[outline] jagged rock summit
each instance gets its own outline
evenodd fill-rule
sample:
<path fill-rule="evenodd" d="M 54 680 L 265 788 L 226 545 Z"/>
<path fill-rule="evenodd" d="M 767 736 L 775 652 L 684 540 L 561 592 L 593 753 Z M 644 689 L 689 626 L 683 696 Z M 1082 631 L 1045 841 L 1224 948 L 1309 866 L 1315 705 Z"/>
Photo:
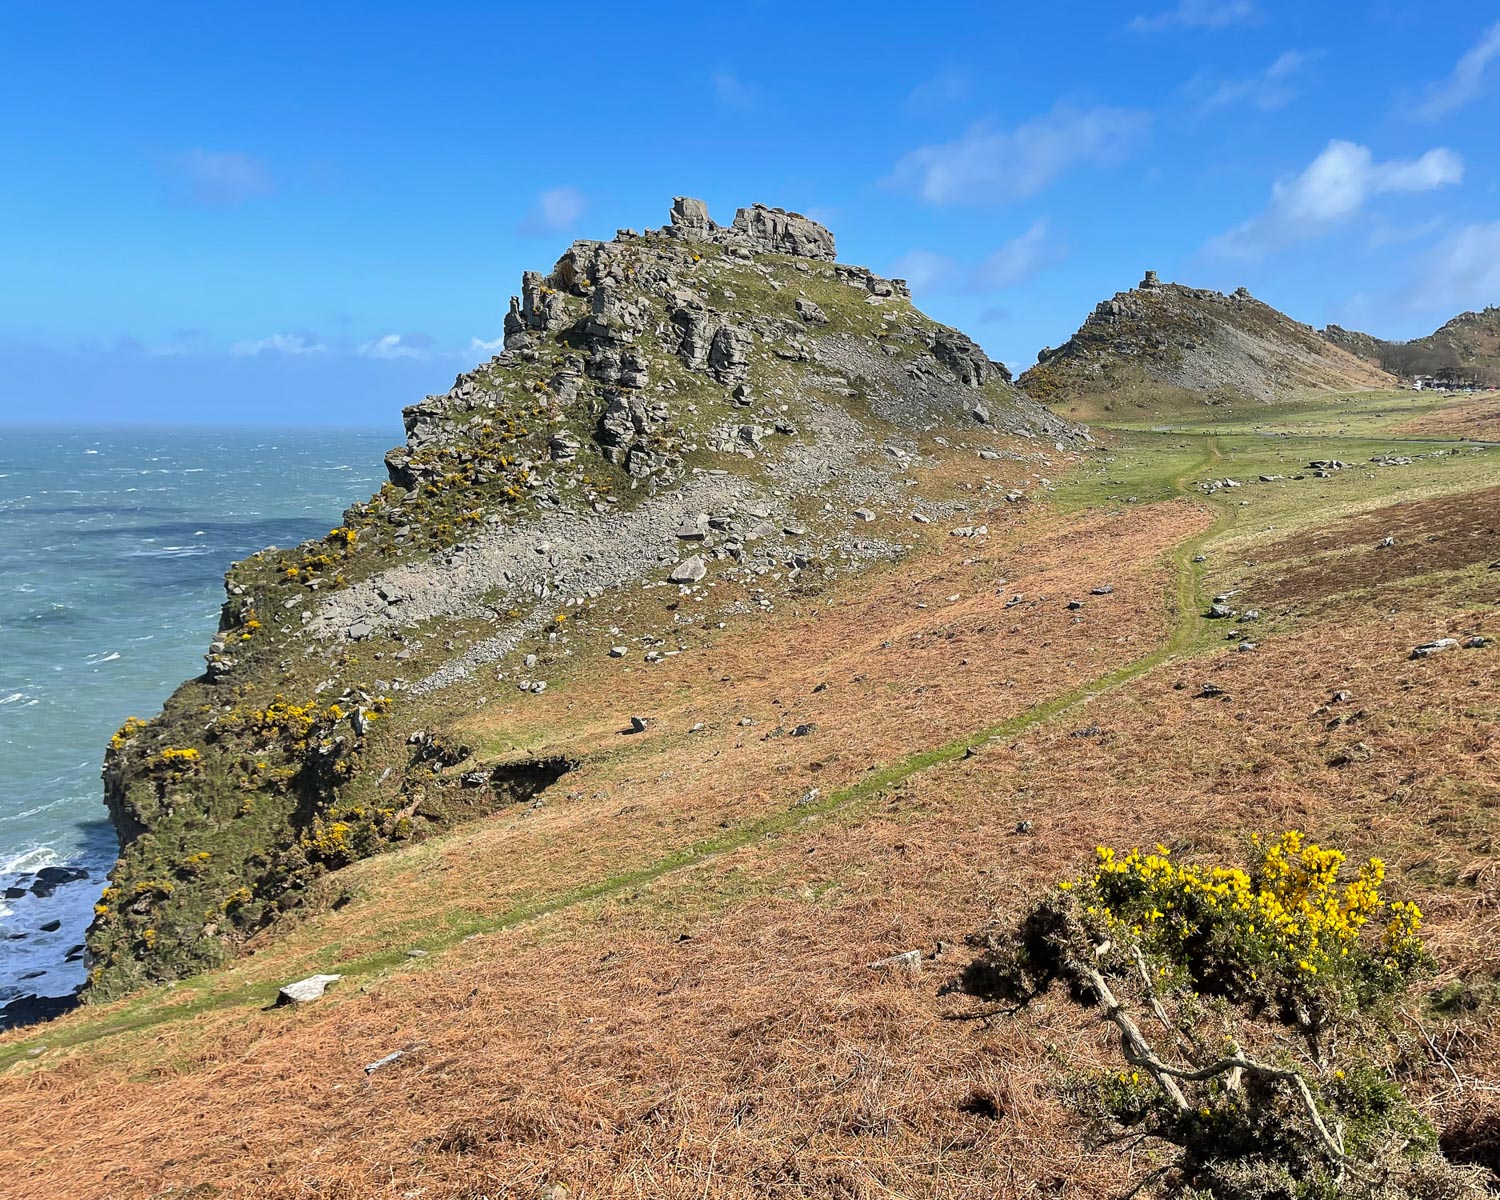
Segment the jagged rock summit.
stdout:
<path fill-rule="evenodd" d="M 1092 414 L 1094 409 L 1168 408 L 1230 401 L 1266 403 L 1289 398 L 1302 391 L 1395 387 L 1395 378 L 1240 289 L 1229 295 L 1160 281 L 1155 271 L 1147 271 L 1138 287 L 1101 302 L 1071 339 L 1056 349 L 1046 349 L 1018 382 L 1028 393 L 1062 411 Z"/>
<path fill-rule="evenodd" d="M 1047 462 L 1086 443 L 1087 433 L 1021 393 L 973 341 L 917 312 L 904 283 L 834 259 L 833 235 L 808 217 L 756 204 L 720 227 L 699 200 L 677 198 L 666 228 L 574 243 L 547 273 L 527 271 L 504 319 L 504 351 L 404 413 L 406 442 L 385 456 L 390 481 L 319 542 L 257 554 L 229 570 L 226 600 L 205 675 L 182 686 L 154 721 L 126 723 L 106 755 L 106 799 L 123 848 L 89 937 L 94 997 L 193 972 L 224 960 L 249 936 L 318 896 L 329 872 L 374 852 L 536 795 L 573 767 L 563 755 L 482 756 L 467 742 L 461 722 L 498 695 L 564 697 L 580 660 L 640 670 L 686 649 L 689 630 L 749 613 L 771 615 L 784 599 L 909 552 L 932 519 L 961 514 L 988 486 L 981 458 Z M 923 489 L 929 467 L 957 459 L 965 468 Z"/>

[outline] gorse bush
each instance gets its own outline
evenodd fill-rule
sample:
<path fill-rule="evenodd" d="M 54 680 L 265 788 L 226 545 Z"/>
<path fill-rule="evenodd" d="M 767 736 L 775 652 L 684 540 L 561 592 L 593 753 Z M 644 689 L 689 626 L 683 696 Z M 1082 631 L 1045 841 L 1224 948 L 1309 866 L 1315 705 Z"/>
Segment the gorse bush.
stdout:
<path fill-rule="evenodd" d="M 1073 1002 L 1099 1013 L 1117 1032 L 1123 1069 L 1071 1078 L 1063 1090 L 1074 1105 L 1120 1135 L 1176 1149 L 1137 1186 L 1155 1184 L 1171 1195 L 1235 1198 L 1434 1197 L 1479 1194 L 1469 1177 L 1435 1154 L 1435 1136 L 1398 1088 L 1389 1069 L 1394 1003 L 1431 964 L 1420 938 L 1421 915 L 1415 903 L 1385 898 L 1385 864 L 1373 858 L 1351 869 L 1345 854 L 1290 831 L 1270 842 L 1255 838 L 1245 866 L 1179 864 L 1165 847 L 1125 854 L 1100 846 L 1092 873 L 1061 883 L 1031 906 L 1019 921 L 973 938 L 984 951 L 961 975 L 959 989 L 982 998 L 1023 1007 L 1061 985 Z"/>

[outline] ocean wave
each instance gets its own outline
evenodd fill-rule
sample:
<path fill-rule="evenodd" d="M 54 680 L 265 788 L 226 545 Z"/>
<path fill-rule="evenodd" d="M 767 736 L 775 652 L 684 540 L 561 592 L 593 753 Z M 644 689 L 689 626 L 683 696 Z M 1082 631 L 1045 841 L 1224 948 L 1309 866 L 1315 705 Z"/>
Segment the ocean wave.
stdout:
<path fill-rule="evenodd" d="M 96 653 L 86 656 L 84 660 L 86 665 L 97 665 L 108 662 L 119 660 L 123 656 L 117 651 L 112 651 L 106 654 L 100 655 Z"/>
<path fill-rule="evenodd" d="M 18 851 L 10 852 L 8 856 L 5 852 L 0 851 L 0 874 L 31 874 L 47 866 L 61 865 L 61 858 L 55 849 L 49 846 L 30 846 Z"/>

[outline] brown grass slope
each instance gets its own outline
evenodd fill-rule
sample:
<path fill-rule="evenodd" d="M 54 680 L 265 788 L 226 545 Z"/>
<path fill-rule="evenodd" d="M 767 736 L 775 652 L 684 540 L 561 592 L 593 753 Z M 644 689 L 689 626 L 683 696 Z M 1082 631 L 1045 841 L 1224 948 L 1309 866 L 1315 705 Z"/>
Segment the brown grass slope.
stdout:
<path fill-rule="evenodd" d="M 1176 412 L 1210 403 L 1236 402 L 1267 403 L 1289 399 L 1308 390 L 1344 391 L 1395 386 L 1394 377 L 1240 289 L 1230 295 L 1173 284 L 1151 284 L 1118 294 L 1098 305 L 1073 337 L 1056 350 L 1043 350 L 1037 363 L 1018 379 L 1026 392 L 1061 412 L 1083 418 Z"/>
<path fill-rule="evenodd" d="M 1350 514 L 1348 530 L 1273 531 L 1252 557 L 1208 563 L 1262 605 L 1281 630 L 1249 655 L 1226 648 L 1169 660 L 1057 716 L 990 739 L 972 756 L 944 755 L 835 811 L 800 803 L 1065 695 L 1160 646 L 1174 625 L 1172 551 L 1209 528 L 1209 503 L 1183 500 L 1066 515 L 1044 504 L 974 504 L 986 535 L 955 539 L 938 529 L 907 563 L 833 584 L 770 617 L 750 615 L 653 670 L 597 661 L 532 705 L 505 703 L 475 711 L 464 729 L 492 757 L 525 746 L 576 754 L 584 764 L 535 803 L 338 872 L 340 902 L 260 939 L 222 985 L 273 983 L 373 949 L 429 944 L 462 917 L 494 918 L 481 934 L 337 986 L 318 1005 L 262 1012 L 242 1002 L 186 1008 L 178 1019 L 132 1029 L 129 1006 L 87 1010 L 40 1030 L 0 1035 L 0 1047 L 43 1046 L 0 1075 L 0 1174 L 7 1196 L 172 1200 L 538 1197 L 968 1197 L 1117 1194 L 1147 1163 L 1092 1141 L 1061 1100 L 1059 1080 L 1110 1061 L 1105 1030 L 1061 1004 L 991 1021 L 937 987 L 964 960 L 961 938 L 1077 868 L 1097 844 L 1169 844 L 1184 856 L 1237 853 L 1247 832 L 1302 826 L 1359 854 L 1381 853 L 1424 909 L 1451 1009 L 1412 1008 L 1404 1083 L 1441 1125 L 1500 1085 L 1493 945 L 1500 928 L 1500 689 L 1489 650 L 1408 659 L 1410 646 L 1438 634 L 1496 633 L 1484 493 Z M 625 881 L 510 924 L 498 918 L 568 879 Z M 631 883 L 630 868 L 747 826 L 764 832 Z M 1329 557 L 1395 523 L 1403 550 Z M 870 970 L 870 962 L 912 948 L 924 955 L 919 974 Z M 624 733 L 630 712 L 650 718 L 645 733 Z"/>

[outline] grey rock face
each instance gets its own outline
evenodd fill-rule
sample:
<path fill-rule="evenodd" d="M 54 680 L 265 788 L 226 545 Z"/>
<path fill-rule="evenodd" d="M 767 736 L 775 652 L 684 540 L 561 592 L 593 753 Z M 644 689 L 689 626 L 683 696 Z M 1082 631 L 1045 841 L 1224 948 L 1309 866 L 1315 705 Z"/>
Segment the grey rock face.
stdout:
<path fill-rule="evenodd" d="M 738 209 L 731 229 L 751 242 L 755 248 L 767 251 L 830 261 L 835 258 L 834 238 L 830 231 L 816 222 L 799 214 L 757 204 L 751 207 Z"/>
<path fill-rule="evenodd" d="M 708 355 L 708 368 L 718 382 L 726 384 L 736 384 L 743 381 L 748 371 L 751 340 L 749 333 L 735 326 L 723 324 L 715 331 Z"/>
<path fill-rule="evenodd" d="M 799 298 L 795 302 L 797 314 L 803 321 L 812 324 L 825 324 L 829 321 L 822 309 L 814 301 Z"/>
<path fill-rule="evenodd" d="M 936 334 L 932 348 L 934 357 L 964 384 L 971 387 L 979 387 L 997 374 L 997 369 L 977 344 L 956 330 L 942 329 Z"/>
<path fill-rule="evenodd" d="M 670 215 L 671 226 L 677 229 L 698 232 L 712 232 L 716 227 L 709 214 L 706 204 L 702 200 L 686 197 L 674 197 Z"/>

